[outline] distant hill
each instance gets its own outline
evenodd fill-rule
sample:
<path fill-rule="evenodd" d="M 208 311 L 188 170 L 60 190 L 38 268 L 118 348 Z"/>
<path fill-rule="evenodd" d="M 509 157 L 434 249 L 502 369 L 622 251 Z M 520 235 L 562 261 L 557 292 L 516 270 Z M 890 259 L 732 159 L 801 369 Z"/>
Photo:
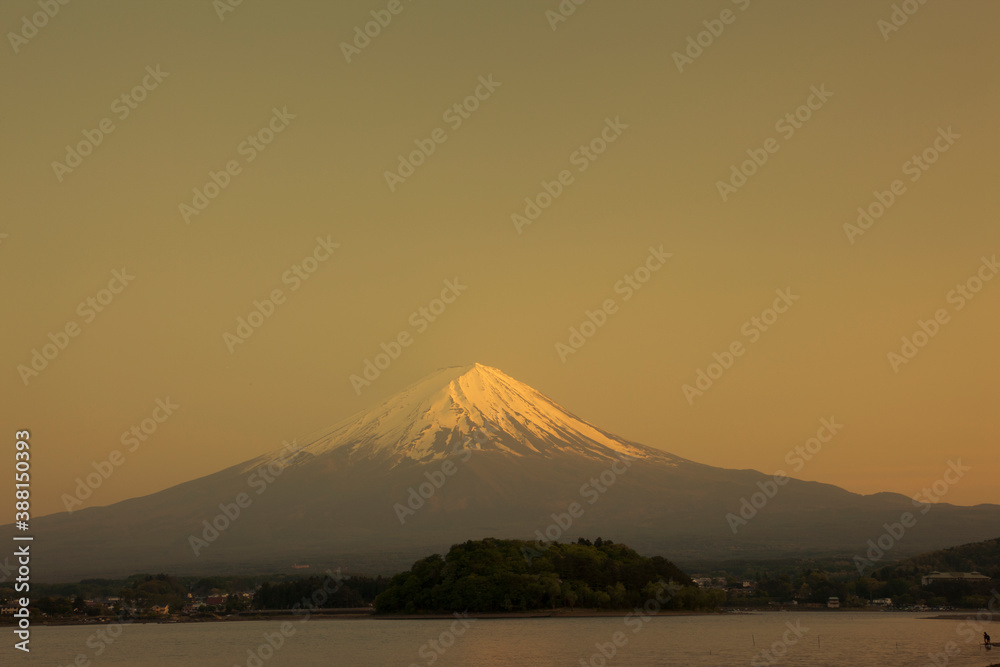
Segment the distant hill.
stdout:
<path fill-rule="evenodd" d="M 1000 587 L 1000 537 L 917 555 L 884 567 L 873 573 L 874 579 L 884 583 L 886 592 L 896 599 L 911 602 L 923 600 L 931 606 L 945 605 L 976 608 L 983 608 Z M 933 572 L 948 573 L 968 573 L 977 572 L 991 579 L 988 581 L 941 580 L 924 585 L 923 578 Z"/>
<path fill-rule="evenodd" d="M 643 608 L 652 613 L 661 609 L 709 609 L 724 601 L 721 591 L 700 591 L 687 575 L 663 557 L 646 558 L 624 545 L 598 539 L 594 543 L 581 537 L 576 543 L 541 545 L 530 541 L 488 539 L 453 545 L 444 557 L 436 554 L 416 562 L 410 570 L 393 577 L 387 589 L 375 599 L 377 613 L 520 612 L 567 607 L 607 609 L 628 609 Z"/>
<path fill-rule="evenodd" d="M 977 571 L 982 574 L 1000 580 L 1000 537 L 989 540 L 966 544 L 918 555 L 902 561 L 900 565 L 910 565 L 922 574 L 933 571 L 946 572 L 968 572 Z"/>

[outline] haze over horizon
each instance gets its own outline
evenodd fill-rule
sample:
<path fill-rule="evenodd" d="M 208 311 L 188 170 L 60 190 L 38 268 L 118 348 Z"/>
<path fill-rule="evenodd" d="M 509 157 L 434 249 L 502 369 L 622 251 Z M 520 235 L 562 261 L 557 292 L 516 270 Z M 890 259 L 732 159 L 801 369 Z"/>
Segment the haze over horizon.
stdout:
<path fill-rule="evenodd" d="M 32 430 L 32 515 L 65 511 L 61 497 L 117 449 L 125 460 L 82 506 L 107 505 L 217 472 L 373 407 L 438 368 L 483 362 L 536 389 L 583 419 L 626 439 L 712 466 L 786 473 L 867 494 L 890 491 L 912 496 L 933 483 L 959 458 L 972 469 L 942 500 L 957 504 L 1000 503 L 997 462 L 1000 281 L 991 280 L 1000 245 L 995 187 L 1000 89 L 991 69 L 1000 56 L 995 33 L 1000 5 L 977 0 L 924 4 L 896 30 L 886 30 L 894 2 L 585 3 L 553 24 L 559 2 L 408 2 L 365 47 L 343 48 L 388 3 L 245 2 L 220 15 L 209 0 L 165 4 L 70 3 L 0 61 L 11 98 L 4 128 L 5 219 L 0 225 L 0 273 L 3 277 L 4 431 Z M 798 472 L 785 459 L 831 417 L 845 428 Z M 16 0 L 0 7 L 6 35 L 39 9 L 35 0 Z M 734 18 L 693 58 L 688 43 L 726 10 Z M 128 431 L 162 411 L 168 400 L 177 407 L 132 451 Z M 702 394 L 685 393 L 718 358 L 728 365 Z M 386 347 L 398 355 L 367 384 L 355 381 Z M 90 136 L 101 140 L 68 171 L 67 149 Z M 64 341 L 43 369 L 30 373 L 34 352 Z M 427 146 L 434 150 L 408 171 L 399 158 Z M 906 362 L 903 340 L 927 339 Z M 758 160 L 742 183 L 732 172 L 748 160 Z M 858 229 L 859 207 L 881 213 Z M 238 324 L 260 308 L 260 327 Z M 590 337 L 570 332 L 596 320 Z M 203 195 L 215 173 L 216 197 Z"/>

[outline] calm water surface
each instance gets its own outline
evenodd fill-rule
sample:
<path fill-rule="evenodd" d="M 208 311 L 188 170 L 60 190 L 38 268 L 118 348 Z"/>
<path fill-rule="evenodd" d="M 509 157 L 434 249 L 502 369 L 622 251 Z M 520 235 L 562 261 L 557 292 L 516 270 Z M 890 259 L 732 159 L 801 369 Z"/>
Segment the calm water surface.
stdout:
<path fill-rule="evenodd" d="M 266 634 L 278 645 L 282 622 L 256 621 L 193 624 L 140 624 L 124 626 L 117 639 L 95 635 L 96 626 L 40 627 L 33 629 L 30 656 L 13 650 L 9 635 L 0 650 L 0 664 L 70 666 L 81 654 L 90 665 L 145 667 L 239 666 L 249 667 L 336 665 L 359 667 L 430 665 L 437 667 L 481 665 L 546 667 L 699 665 L 896 666 L 985 666 L 1000 662 L 1000 647 L 988 653 L 979 645 L 982 629 L 969 642 L 966 621 L 929 620 L 926 614 L 882 613 L 776 613 L 741 615 L 651 618 L 645 623 L 616 618 L 539 619 L 486 619 L 469 621 L 468 628 L 449 620 L 295 620 L 285 625 L 294 629 L 275 650 L 267 646 Z M 1000 622 L 983 625 L 995 639 L 1000 639 Z M 961 653 L 944 658 L 948 642 L 954 642 Z M 772 646 L 783 656 L 761 653 Z M 616 652 L 609 660 L 600 654 L 602 646 L 605 653 Z"/>

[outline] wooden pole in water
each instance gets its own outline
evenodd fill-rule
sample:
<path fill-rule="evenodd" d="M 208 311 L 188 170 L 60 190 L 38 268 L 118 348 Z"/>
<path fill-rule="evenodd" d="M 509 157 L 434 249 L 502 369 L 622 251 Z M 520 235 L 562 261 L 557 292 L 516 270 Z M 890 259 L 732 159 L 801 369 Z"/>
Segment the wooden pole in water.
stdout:
<path fill-rule="evenodd" d="M 755 648 L 755 639 L 753 633 L 752 636 L 753 645 Z"/>

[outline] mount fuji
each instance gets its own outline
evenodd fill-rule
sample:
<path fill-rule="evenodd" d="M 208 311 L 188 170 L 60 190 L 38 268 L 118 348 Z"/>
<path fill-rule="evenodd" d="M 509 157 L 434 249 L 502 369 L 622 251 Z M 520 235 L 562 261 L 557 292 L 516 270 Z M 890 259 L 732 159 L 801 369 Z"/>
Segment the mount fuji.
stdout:
<path fill-rule="evenodd" d="M 681 461 L 663 452 L 626 441 L 575 416 L 541 393 L 496 369 L 478 364 L 439 370 L 401 392 L 371 411 L 359 413 L 334 426 L 301 451 L 318 456 L 344 448 L 349 461 L 371 460 L 388 462 L 393 468 L 406 461 L 425 463 L 450 456 L 461 439 L 478 432 L 492 434 L 463 445 L 478 452 L 491 452 L 518 458 L 538 456 L 550 459 L 565 456 L 576 456 L 596 461 L 616 459 L 623 454 L 630 457 L 668 461 Z"/>
<path fill-rule="evenodd" d="M 996 536 L 1000 505 L 964 507 L 938 503 L 923 515 L 909 497 L 891 493 L 862 496 L 831 485 L 792 479 L 777 487 L 771 476 L 752 470 L 732 470 L 703 465 L 614 435 L 574 415 L 545 395 L 496 369 L 476 364 L 438 370 L 373 408 L 351 416 L 303 442 L 144 497 L 33 519 L 33 564 L 38 580 L 53 581 L 158 571 L 186 574 L 281 571 L 309 564 L 312 571 L 341 566 L 357 572 L 388 573 L 406 568 L 417 558 L 461 541 L 486 537 L 573 540 L 580 536 L 611 538 L 649 555 L 667 555 L 674 561 L 861 554 L 907 511 L 919 517 L 884 557 L 888 559 Z M 772 496 L 743 524 L 726 518 L 739 514 L 743 498 Z M 4 536 L 15 533 L 10 525 L 0 528 Z"/>

